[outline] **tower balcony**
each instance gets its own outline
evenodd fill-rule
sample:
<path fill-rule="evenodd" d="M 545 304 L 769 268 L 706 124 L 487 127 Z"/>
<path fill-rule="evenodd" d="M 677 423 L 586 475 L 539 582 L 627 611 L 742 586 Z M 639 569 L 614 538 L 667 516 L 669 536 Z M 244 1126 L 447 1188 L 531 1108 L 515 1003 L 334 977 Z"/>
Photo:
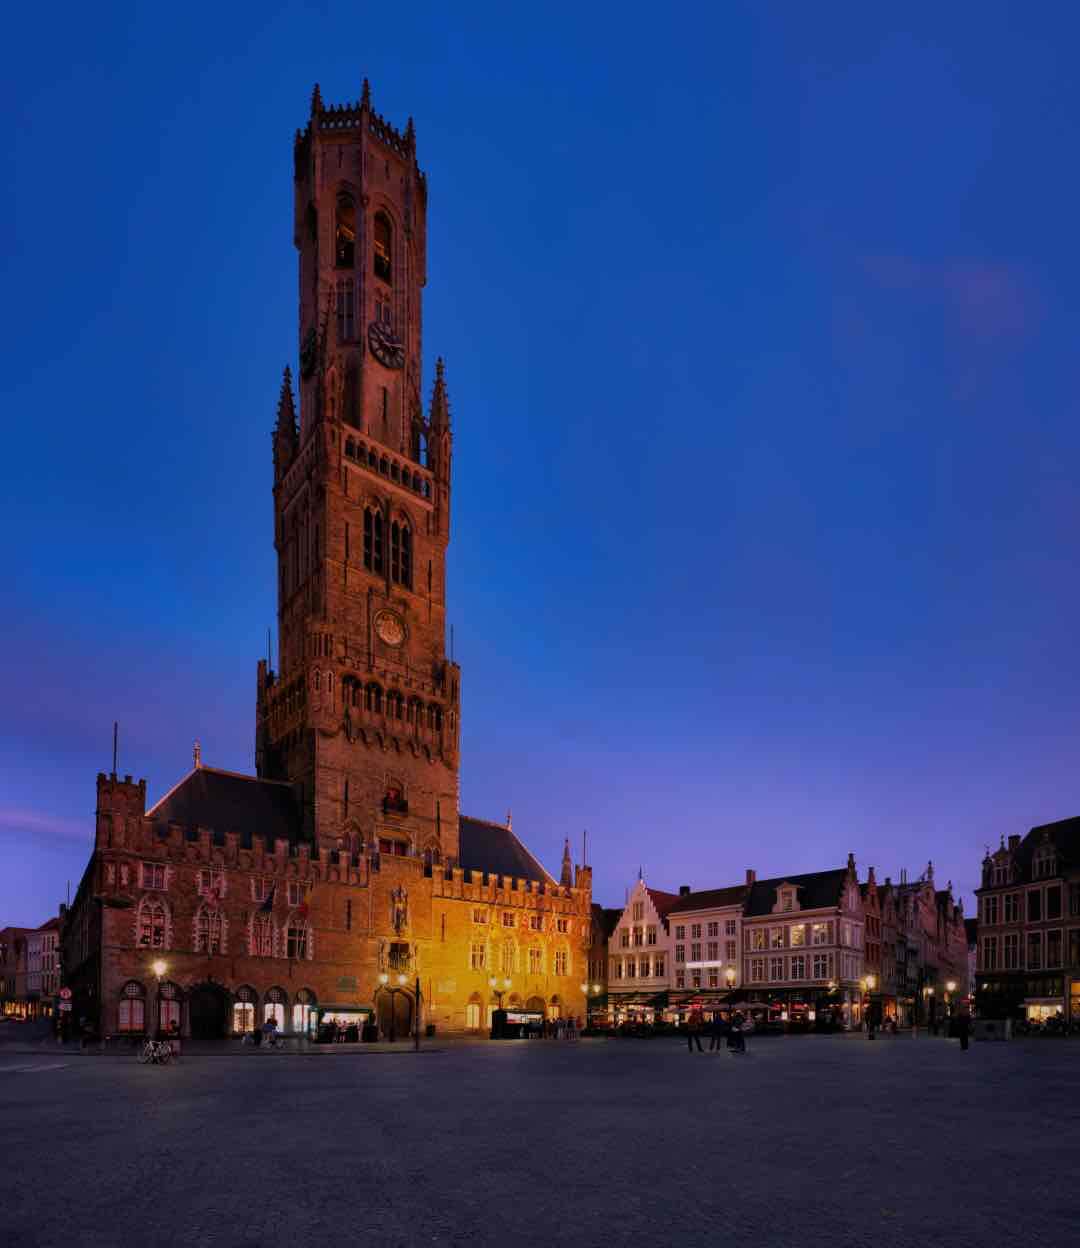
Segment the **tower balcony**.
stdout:
<path fill-rule="evenodd" d="M 347 461 L 378 475 L 423 500 L 430 501 L 433 494 L 433 476 L 427 468 L 361 438 L 347 436 L 344 443 L 344 455 Z"/>

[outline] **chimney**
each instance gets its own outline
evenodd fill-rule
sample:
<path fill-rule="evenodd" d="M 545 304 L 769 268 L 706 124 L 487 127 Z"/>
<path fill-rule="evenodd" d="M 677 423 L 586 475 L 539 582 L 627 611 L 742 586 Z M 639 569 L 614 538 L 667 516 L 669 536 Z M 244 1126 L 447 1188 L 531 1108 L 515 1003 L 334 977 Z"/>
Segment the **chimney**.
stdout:
<path fill-rule="evenodd" d="M 1020 834 L 1014 834 L 1009 836 L 1008 841 L 1008 846 L 1011 851 L 1015 851 L 1019 847 L 1021 839 Z"/>
<path fill-rule="evenodd" d="M 690 896 L 691 891 L 691 887 L 688 885 L 681 885 L 679 889 L 679 893 L 680 897 Z"/>
<path fill-rule="evenodd" d="M 746 885 L 749 886 L 756 882 L 756 871 L 753 869 L 746 869 Z"/>

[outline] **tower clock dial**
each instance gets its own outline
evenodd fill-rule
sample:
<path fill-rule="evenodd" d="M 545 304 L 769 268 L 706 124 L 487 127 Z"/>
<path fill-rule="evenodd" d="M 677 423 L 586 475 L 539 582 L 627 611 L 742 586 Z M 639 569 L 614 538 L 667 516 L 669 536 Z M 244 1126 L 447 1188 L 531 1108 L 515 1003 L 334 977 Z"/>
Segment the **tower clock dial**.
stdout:
<path fill-rule="evenodd" d="M 393 647 L 401 646 L 406 637 L 406 630 L 404 622 L 395 612 L 383 609 L 377 612 L 374 618 L 374 627 L 377 634 L 384 643 Z"/>
<path fill-rule="evenodd" d="M 402 345 L 394 336 L 388 325 L 379 321 L 372 321 L 368 327 L 368 341 L 370 350 L 376 359 L 387 368 L 400 369 L 404 364 L 404 351 Z"/>

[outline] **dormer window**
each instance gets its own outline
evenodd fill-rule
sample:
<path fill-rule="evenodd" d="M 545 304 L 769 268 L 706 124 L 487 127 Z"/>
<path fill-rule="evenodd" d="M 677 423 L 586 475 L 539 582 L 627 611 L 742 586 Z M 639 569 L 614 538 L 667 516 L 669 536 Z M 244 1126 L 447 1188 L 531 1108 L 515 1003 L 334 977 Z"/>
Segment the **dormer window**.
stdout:
<path fill-rule="evenodd" d="M 374 219 L 373 238 L 373 264 L 375 276 L 392 285 L 392 229 L 389 221 L 385 214 L 379 212 Z"/>
<path fill-rule="evenodd" d="M 794 890 L 790 889 L 783 889 L 781 892 L 781 910 L 786 912 L 794 910 Z"/>
<path fill-rule="evenodd" d="M 1033 877 L 1037 879 L 1056 875 L 1056 855 L 1053 846 L 1047 846 L 1038 850 L 1033 860 Z"/>
<path fill-rule="evenodd" d="M 355 263 L 356 219 L 355 203 L 350 196 L 343 194 L 338 196 L 336 208 L 335 239 L 335 268 L 352 269 Z"/>

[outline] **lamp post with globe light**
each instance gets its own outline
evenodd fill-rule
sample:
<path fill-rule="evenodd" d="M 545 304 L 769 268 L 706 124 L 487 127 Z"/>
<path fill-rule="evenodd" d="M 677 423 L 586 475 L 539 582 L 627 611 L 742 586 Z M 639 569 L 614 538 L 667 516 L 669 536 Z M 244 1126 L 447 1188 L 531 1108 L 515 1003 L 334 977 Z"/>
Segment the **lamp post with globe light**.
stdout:
<path fill-rule="evenodd" d="M 156 978 L 156 985 L 157 989 L 156 1004 L 157 1017 L 154 1032 L 156 1040 L 161 1038 L 161 1024 L 162 982 L 167 972 L 167 964 L 164 960 L 158 959 L 152 963 L 152 969 Z"/>

